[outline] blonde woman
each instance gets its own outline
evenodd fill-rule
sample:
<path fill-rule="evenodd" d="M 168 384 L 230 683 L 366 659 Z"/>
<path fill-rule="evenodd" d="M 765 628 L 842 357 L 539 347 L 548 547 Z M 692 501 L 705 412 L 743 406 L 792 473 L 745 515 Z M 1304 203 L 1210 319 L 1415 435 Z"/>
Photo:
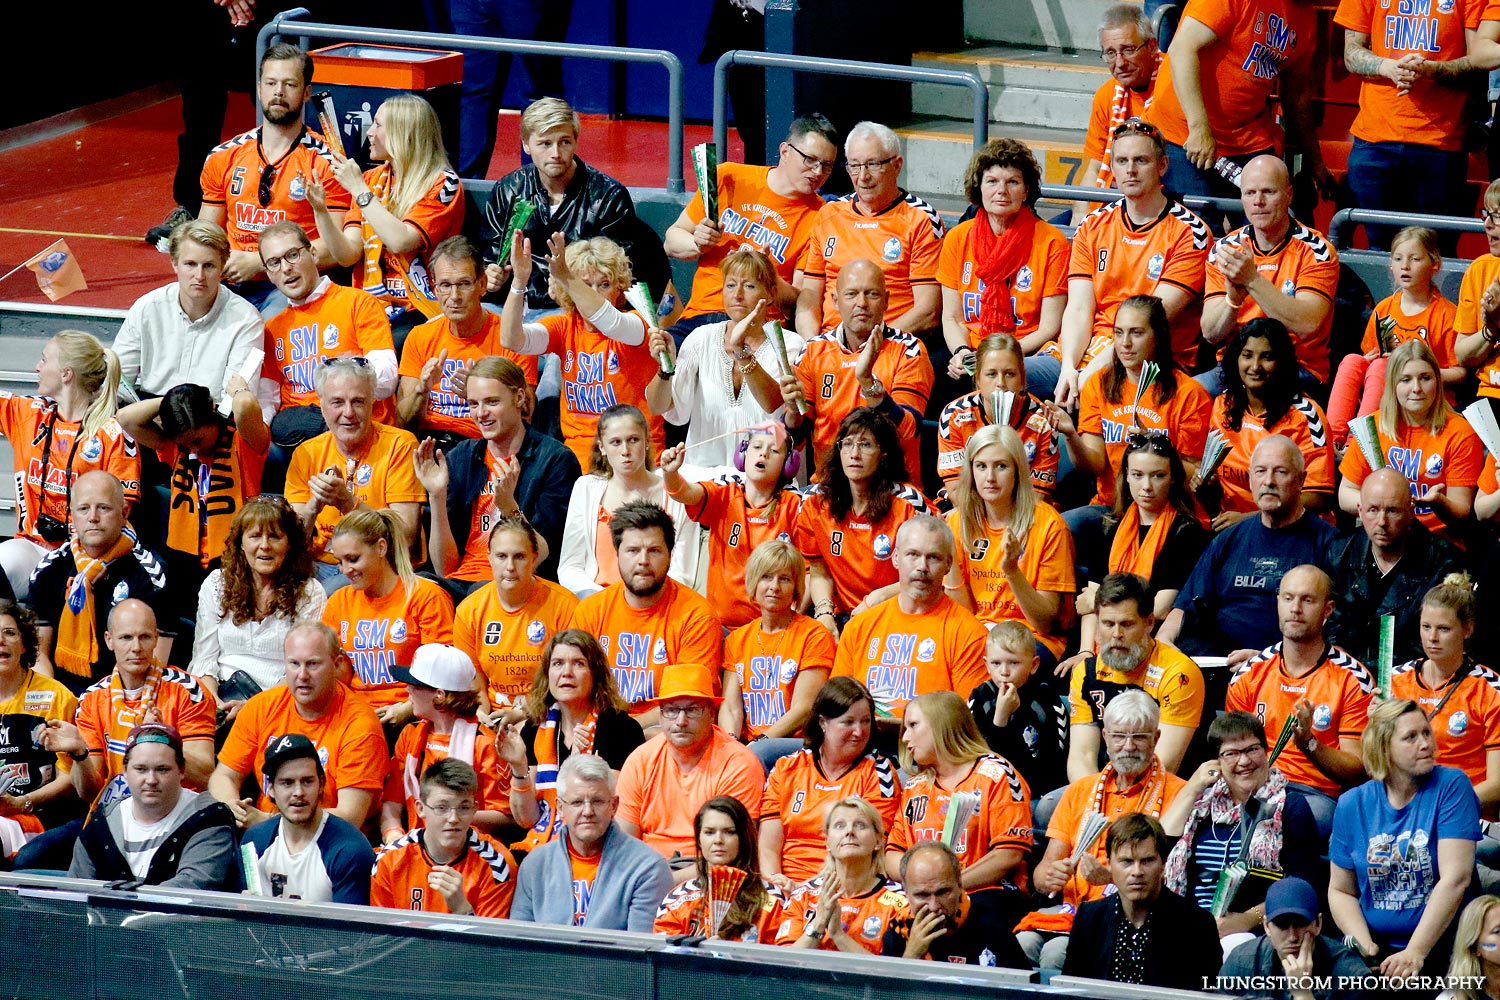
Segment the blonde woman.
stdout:
<path fill-rule="evenodd" d="M 371 158 L 380 164 L 363 174 L 353 159 L 340 159 L 333 173 L 354 200 L 340 228 L 327 209 L 321 185 L 315 180 L 308 184 L 309 203 L 314 207 L 320 237 L 338 264 L 348 267 L 363 259 L 361 288 L 385 301 L 395 327 L 410 327 L 442 314 L 434 295 L 426 254 L 445 239 L 460 234 L 465 213 L 462 182 L 447 160 L 437 115 L 427 100 L 412 94 L 400 94 L 386 100 L 376 111 L 368 133 Z"/>
<path fill-rule="evenodd" d="M 28 596 L 30 577 L 43 557 L 69 538 L 69 502 L 73 482 L 85 472 L 104 469 L 124 485 L 127 508 L 139 497 L 140 461 L 134 441 L 126 435 L 114 417 L 120 380 L 120 359 L 89 333 L 65 329 L 48 341 L 37 364 L 38 388 L 35 396 L 0 395 L 0 432 L 11 444 L 17 489 L 16 536 L 0 544 L 0 564 L 18 600 Z"/>
<path fill-rule="evenodd" d="M 1450 979 L 1463 979 L 1471 983 L 1482 979 L 1482 988 L 1476 989 L 1466 986 L 1450 988 L 1439 995 L 1438 1000 L 1500 1000 L 1500 897 L 1485 894 L 1471 901 L 1459 917 L 1448 975 Z"/>
<path fill-rule="evenodd" d="M 828 854 L 821 873 L 791 891 L 776 944 L 805 949 L 834 950 L 857 954 L 881 952 L 881 940 L 893 921 L 907 917 L 910 908 L 901 885 L 885 876 L 883 866 L 886 832 L 879 811 L 862 797 L 850 796 L 828 805 L 823 825 Z"/>
<path fill-rule="evenodd" d="M 1462 546 L 1464 539 L 1463 524 L 1473 511 L 1475 491 L 1484 463 L 1483 447 L 1466 420 L 1449 405 L 1442 390 L 1441 366 L 1427 343 L 1419 339 L 1404 342 L 1390 355 L 1377 423 L 1378 450 L 1383 461 L 1403 474 L 1412 484 L 1418 519 L 1432 532 Z M 1353 515 L 1359 512 L 1360 487 L 1372 469 L 1362 449 L 1352 440 L 1338 469 L 1344 478 L 1338 492 L 1340 508 Z"/>

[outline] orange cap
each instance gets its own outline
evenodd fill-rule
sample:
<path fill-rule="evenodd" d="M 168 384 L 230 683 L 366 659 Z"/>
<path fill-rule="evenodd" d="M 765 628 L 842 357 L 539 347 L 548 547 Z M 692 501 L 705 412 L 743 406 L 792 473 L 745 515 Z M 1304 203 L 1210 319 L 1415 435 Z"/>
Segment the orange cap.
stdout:
<path fill-rule="evenodd" d="M 659 705 L 663 702 L 679 698 L 698 698 L 712 701 L 716 704 L 724 699 L 714 691 L 716 687 L 711 669 L 703 665 L 692 663 L 681 663 L 664 666 L 661 689 L 657 698 L 652 700 L 652 705 Z"/>

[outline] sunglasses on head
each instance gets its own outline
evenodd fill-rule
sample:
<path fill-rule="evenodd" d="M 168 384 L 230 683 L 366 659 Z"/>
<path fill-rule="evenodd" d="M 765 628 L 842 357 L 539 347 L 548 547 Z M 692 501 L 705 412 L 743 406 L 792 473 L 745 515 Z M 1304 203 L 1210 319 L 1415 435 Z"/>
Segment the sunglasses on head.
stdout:
<path fill-rule="evenodd" d="M 1118 138 L 1127 134 L 1142 134 L 1157 140 L 1161 140 L 1161 133 L 1155 126 L 1139 118 L 1131 118 L 1115 127 L 1112 133 L 1112 138 Z"/>
<path fill-rule="evenodd" d="M 1168 437 L 1163 434 L 1159 434 L 1143 431 L 1132 431 L 1126 435 L 1127 452 L 1148 450 L 1160 455 L 1168 455 L 1174 450 Z"/>

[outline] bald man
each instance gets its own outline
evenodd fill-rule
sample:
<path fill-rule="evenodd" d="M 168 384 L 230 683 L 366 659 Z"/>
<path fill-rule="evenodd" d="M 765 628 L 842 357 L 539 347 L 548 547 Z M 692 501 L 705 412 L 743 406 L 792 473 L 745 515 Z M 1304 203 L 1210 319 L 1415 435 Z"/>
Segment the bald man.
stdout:
<path fill-rule="evenodd" d="M 1328 342 L 1339 272 L 1337 253 L 1324 235 L 1291 217 L 1292 184 L 1287 167 L 1280 158 L 1266 154 L 1250 160 L 1241 175 L 1241 201 L 1248 224 L 1218 240 L 1209 253 L 1201 328 L 1204 339 L 1221 349 L 1241 324 L 1263 315 L 1277 320 L 1293 335 L 1305 390 L 1327 380 L 1329 371 Z M 1222 377 L 1216 367 L 1198 378 L 1214 396 L 1223 391 Z"/>
<path fill-rule="evenodd" d="M 1262 649 L 1277 641 L 1275 610 L 1277 589 L 1286 572 L 1303 563 L 1328 567 L 1328 552 L 1337 532 L 1331 525 L 1306 511 L 1301 500 L 1305 474 L 1304 458 L 1294 442 L 1281 434 L 1263 438 L 1252 453 L 1248 473 L 1249 488 L 1259 511 L 1220 532 L 1204 551 L 1158 633 L 1158 639 L 1173 644 L 1190 655 L 1224 655 L 1235 649 Z"/>
<path fill-rule="evenodd" d="M 904 444 L 908 480 L 921 488 L 919 426 L 932 389 L 935 374 L 923 343 L 914 335 L 884 323 L 889 300 L 885 273 L 873 260 L 859 259 L 842 266 L 835 281 L 835 296 L 842 321 L 834 329 L 808 339 L 803 354 L 791 373 L 781 373 L 779 380 L 786 406 L 785 421 L 799 443 L 811 435 L 815 466 L 820 469 L 829 457 L 842 420 L 857 407 L 874 407 L 887 415 L 897 426 Z"/>
<path fill-rule="evenodd" d="M 109 676 L 116 662 L 105 638 L 110 610 L 127 598 L 138 598 L 151 607 L 163 625 L 155 656 L 164 662 L 168 659 L 178 618 L 167 598 L 165 569 L 155 554 L 138 544 L 126 522 L 123 485 L 109 472 L 95 470 L 78 477 L 72 488 L 70 513 L 74 536 L 43 559 L 31 579 L 30 600 L 39 622 L 37 670 L 57 678 L 79 695 L 95 682 Z M 79 587 L 78 601 L 68 602 L 70 585 Z"/>
<path fill-rule="evenodd" d="M 1377 655 L 1380 617 L 1387 614 L 1395 616 L 1394 664 L 1423 657 L 1420 635 L 1420 607 L 1425 594 L 1449 574 L 1464 569 L 1462 553 L 1450 543 L 1434 536 L 1415 517 L 1409 481 L 1392 467 L 1372 471 L 1360 488 L 1358 513 L 1362 529 L 1336 541 L 1330 554 L 1335 610 L 1327 628 L 1328 638 L 1362 661 L 1373 664 Z"/>
<path fill-rule="evenodd" d="M 1283 575 L 1277 595 L 1277 618 L 1281 641 L 1258 652 L 1250 649 L 1236 650 L 1228 659 L 1233 670 L 1224 710 L 1250 712 L 1263 720 L 1267 734 L 1279 734 L 1288 717 L 1294 719 L 1293 735 L 1275 763 L 1289 781 L 1302 789 L 1324 838 L 1331 832 L 1334 801 L 1342 791 L 1366 780 L 1361 760 L 1361 739 L 1375 687 L 1374 675 L 1360 661 L 1325 640 L 1324 627 L 1334 608 L 1330 577 L 1315 565 L 1298 565 Z"/>

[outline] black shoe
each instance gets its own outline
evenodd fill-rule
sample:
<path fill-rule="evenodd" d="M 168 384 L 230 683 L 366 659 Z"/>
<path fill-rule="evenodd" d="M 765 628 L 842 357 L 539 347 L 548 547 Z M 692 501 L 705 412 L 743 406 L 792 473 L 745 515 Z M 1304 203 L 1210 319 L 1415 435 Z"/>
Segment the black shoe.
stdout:
<path fill-rule="evenodd" d="M 170 237 L 175 228 L 185 222 L 191 221 L 196 217 L 182 206 L 177 205 L 160 224 L 151 228 L 145 236 L 145 243 L 163 253 L 170 253 Z"/>

